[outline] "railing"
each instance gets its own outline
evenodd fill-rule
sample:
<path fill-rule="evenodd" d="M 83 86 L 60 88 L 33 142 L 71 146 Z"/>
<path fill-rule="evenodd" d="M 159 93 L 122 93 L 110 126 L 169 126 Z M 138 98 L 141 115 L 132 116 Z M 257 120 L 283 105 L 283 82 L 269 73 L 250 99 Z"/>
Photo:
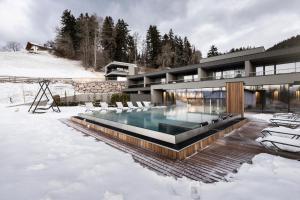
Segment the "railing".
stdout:
<path fill-rule="evenodd" d="M 190 82 L 194 82 L 200 80 L 197 78 L 190 78 L 188 79 L 179 79 L 169 80 L 168 83 L 179 83 Z"/>
<path fill-rule="evenodd" d="M 300 67 L 292 67 L 294 68 L 279 69 L 275 69 L 262 71 L 254 72 L 250 72 L 250 75 L 249 76 L 253 77 L 258 76 L 262 76 L 275 75 L 282 74 L 295 73 L 299 73 L 300 71 Z"/>

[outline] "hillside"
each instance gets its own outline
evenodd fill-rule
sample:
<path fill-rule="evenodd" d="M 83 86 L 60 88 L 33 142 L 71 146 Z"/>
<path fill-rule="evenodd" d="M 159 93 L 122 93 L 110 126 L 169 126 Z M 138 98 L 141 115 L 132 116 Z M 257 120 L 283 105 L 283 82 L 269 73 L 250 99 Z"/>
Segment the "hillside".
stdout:
<path fill-rule="evenodd" d="M 59 58 L 55 56 L 45 52 L 37 54 L 33 54 L 23 51 L 19 52 L 0 52 L 0 76 L 15 76 L 38 77 L 44 77 L 67 78 L 95 78 L 104 79 L 103 73 L 97 73 L 85 70 L 81 65 L 80 61 L 74 61 L 62 58 Z"/>
<path fill-rule="evenodd" d="M 276 44 L 270 48 L 269 47 L 268 51 L 273 50 L 281 49 L 284 48 L 288 48 L 293 47 L 300 46 L 300 35 L 296 35 L 298 36 L 294 36 L 290 38 Z"/>

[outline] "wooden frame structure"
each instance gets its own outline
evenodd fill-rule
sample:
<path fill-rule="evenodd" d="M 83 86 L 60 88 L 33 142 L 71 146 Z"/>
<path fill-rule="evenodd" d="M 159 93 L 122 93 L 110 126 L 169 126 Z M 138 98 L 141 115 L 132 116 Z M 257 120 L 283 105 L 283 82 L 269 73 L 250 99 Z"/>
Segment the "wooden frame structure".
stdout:
<path fill-rule="evenodd" d="M 45 113 L 45 109 L 46 110 L 52 109 L 55 112 L 61 112 L 55 99 L 52 94 L 52 93 L 49 88 L 50 81 L 48 80 L 44 80 L 39 82 L 38 83 L 40 87 L 40 88 L 31 105 L 28 111 L 28 112 L 37 113 Z M 46 97 L 47 101 L 51 101 L 50 100 L 47 94 L 47 90 L 49 94 L 53 101 L 49 107 L 45 108 L 46 107 L 40 108 L 38 107 L 41 102 L 41 101 L 44 95 Z M 32 109 L 33 107 L 33 111 Z M 40 111 L 41 110 L 43 111 Z"/>

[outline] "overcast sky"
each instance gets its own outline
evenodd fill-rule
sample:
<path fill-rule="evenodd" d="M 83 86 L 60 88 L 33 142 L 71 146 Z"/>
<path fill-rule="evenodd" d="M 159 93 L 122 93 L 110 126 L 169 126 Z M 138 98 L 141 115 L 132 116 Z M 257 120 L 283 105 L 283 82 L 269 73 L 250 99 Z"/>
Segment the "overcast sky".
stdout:
<path fill-rule="evenodd" d="M 144 36 L 146 31 L 150 24 L 157 25 L 161 33 L 166 33 L 171 28 L 179 35 L 188 37 L 192 43 L 206 55 L 206 53 L 211 44 L 215 44 L 221 51 L 225 51 L 235 47 L 245 46 L 249 45 L 254 46 L 264 46 L 267 48 L 282 40 L 295 35 L 300 34 L 300 0 L 130 0 L 50 0 L 0 0 L 0 45 L 4 45 L 6 41 L 18 41 L 24 44 L 27 41 L 42 43 L 50 39 L 54 39 L 55 33 L 55 29 L 59 24 L 60 17 L 64 9 L 70 9 L 76 17 L 82 12 L 95 13 L 100 16 L 110 15 L 116 20 L 121 17 L 129 24 L 129 28 L 133 32 L 137 31 Z"/>

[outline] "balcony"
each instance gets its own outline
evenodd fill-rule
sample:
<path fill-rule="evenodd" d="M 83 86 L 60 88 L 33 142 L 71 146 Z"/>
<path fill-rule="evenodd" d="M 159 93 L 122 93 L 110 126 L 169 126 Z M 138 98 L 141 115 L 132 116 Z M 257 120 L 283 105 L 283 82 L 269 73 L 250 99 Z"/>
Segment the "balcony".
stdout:
<path fill-rule="evenodd" d="M 143 88 L 144 87 L 144 83 L 139 83 L 137 84 L 132 84 L 128 85 L 128 88 Z"/>

